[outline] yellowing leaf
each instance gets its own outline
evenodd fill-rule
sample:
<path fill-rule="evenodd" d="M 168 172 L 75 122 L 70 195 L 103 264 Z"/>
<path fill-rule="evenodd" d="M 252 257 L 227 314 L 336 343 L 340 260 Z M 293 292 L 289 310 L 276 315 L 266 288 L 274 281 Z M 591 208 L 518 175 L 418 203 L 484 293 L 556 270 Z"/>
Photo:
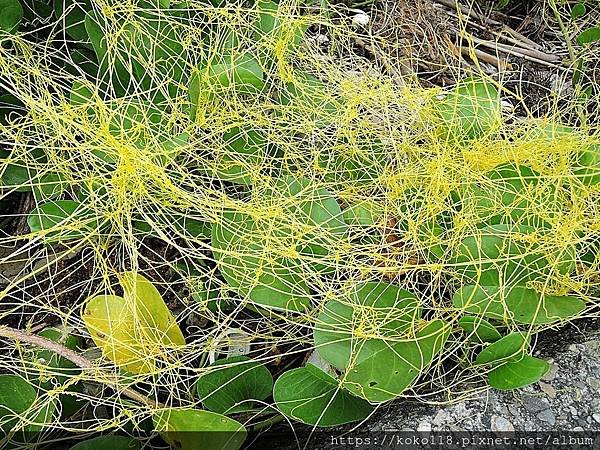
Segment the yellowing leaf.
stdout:
<path fill-rule="evenodd" d="M 125 302 L 134 305 L 135 318 L 142 333 L 149 339 L 167 346 L 178 345 L 185 345 L 184 337 L 173 316 L 165 304 L 160 294 L 154 285 L 142 276 L 133 272 L 126 272 L 119 278 L 124 291 Z"/>
<path fill-rule="evenodd" d="M 103 295 L 89 299 L 83 317 L 85 323 L 95 343 L 103 352 L 106 357 L 127 371 L 133 373 L 150 373 L 155 370 L 157 360 L 165 358 L 171 348 L 186 344 L 184 338 L 174 318 L 156 288 L 142 276 L 131 272 L 126 272 L 119 277 L 126 297 Z"/>

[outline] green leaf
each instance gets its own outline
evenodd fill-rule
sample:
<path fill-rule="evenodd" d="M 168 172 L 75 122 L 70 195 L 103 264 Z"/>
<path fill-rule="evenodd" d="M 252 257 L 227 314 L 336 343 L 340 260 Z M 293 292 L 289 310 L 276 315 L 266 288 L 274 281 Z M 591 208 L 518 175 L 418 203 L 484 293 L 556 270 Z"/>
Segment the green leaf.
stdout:
<path fill-rule="evenodd" d="M 33 186 L 33 190 L 36 201 L 43 201 L 58 197 L 65 191 L 65 184 L 60 173 L 48 172 L 43 175 L 37 180 L 35 182 Z"/>
<path fill-rule="evenodd" d="M 464 329 L 469 336 L 470 339 L 477 341 L 481 343 L 488 342 L 494 342 L 498 340 L 502 337 L 498 330 L 491 324 L 481 317 L 471 316 L 465 316 L 458 320 L 459 326 Z"/>
<path fill-rule="evenodd" d="M 571 19 L 574 20 L 584 16 L 587 12 L 586 4 L 582 3 L 577 3 L 572 7 L 571 12 Z"/>
<path fill-rule="evenodd" d="M 338 381 L 320 369 L 309 363 L 307 366 L 290 370 L 281 375 L 275 382 L 273 396 L 279 410 L 288 417 L 310 425 L 326 427 L 340 425 L 356 421 L 362 420 L 370 415 L 374 409 L 369 403 L 350 394 L 340 387 Z"/>
<path fill-rule="evenodd" d="M 432 362 L 435 356 L 442 350 L 450 332 L 450 327 L 444 321 L 437 319 L 428 323 L 416 332 L 403 337 L 388 341 L 380 340 L 375 340 L 378 344 L 371 347 L 368 352 L 358 352 L 356 358 L 351 361 L 347 370 L 342 385 L 351 392 L 372 402 L 383 402 L 394 398 L 402 394 Z"/>
<path fill-rule="evenodd" d="M 95 343 L 107 358 L 131 373 L 150 373 L 155 370 L 157 361 L 169 357 L 169 350 L 185 345 L 184 337 L 173 316 L 155 287 L 141 275 L 130 272 L 125 272 L 119 276 L 125 298 L 117 296 L 103 295 L 88 299 L 84 313 L 83 319 Z"/>
<path fill-rule="evenodd" d="M 513 332 L 488 346 L 479 353 L 475 361 L 475 365 L 494 364 L 508 360 L 512 360 L 520 358 L 529 349 L 530 337 L 524 333 L 518 332 Z"/>
<path fill-rule="evenodd" d="M 98 222 L 89 209 L 83 204 L 79 202 L 70 200 L 56 200 L 41 205 L 34 209 L 29 215 L 27 221 L 29 227 L 32 233 L 44 232 L 44 237 L 47 242 L 53 242 L 61 240 L 69 240 L 83 238 L 92 233 L 98 228 Z"/>
<path fill-rule="evenodd" d="M 0 30 L 2 30 L 9 33 L 13 33 L 17 28 L 23 18 L 23 9 L 19 0 L 0 0 Z"/>
<path fill-rule="evenodd" d="M 106 436 L 102 436 L 86 440 L 78 443 L 71 447 L 70 450 L 97 450 L 101 449 L 120 450 L 139 450 L 141 446 L 140 442 L 136 439 L 124 436 L 114 435 L 108 435 Z"/>
<path fill-rule="evenodd" d="M 366 282 L 355 287 L 347 298 L 328 302 L 317 320 L 313 334 L 315 347 L 322 358 L 340 370 L 345 370 L 350 361 L 359 360 L 380 348 L 386 339 L 399 338 L 421 319 L 420 301 L 413 294 L 394 285 L 381 282 Z M 360 337 L 361 336 L 374 336 L 374 338 Z"/>
<path fill-rule="evenodd" d="M 263 194 L 269 207 L 275 208 L 276 214 L 250 216 L 241 212 L 226 211 L 212 229 L 212 241 L 213 253 L 220 272 L 233 290 L 259 304 L 289 311 L 303 311 L 311 305 L 306 278 L 311 272 L 330 273 L 335 269 L 337 263 L 329 260 L 329 252 L 344 236 L 346 227 L 342 219 L 341 209 L 330 193 L 307 179 L 288 176 L 277 180 Z M 299 222 L 305 226 L 302 230 L 292 230 Z"/>
<path fill-rule="evenodd" d="M 577 36 L 576 40 L 579 45 L 583 45 L 590 44 L 595 42 L 600 41 L 600 27 L 596 26 L 594 27 L 590 27 L 583 31 Z"/>
<path fill-rule="evenodd" d="M 376 202 L 369 200 L 363 200 L 358 202 L 350 204 L 343 212 L 344 221 L 350 226 L 371 227 L 377 224 L 383 214 L 381 207 Z"/>
<path fill-rule="evenodd" d="M 262 401 L 271 395 L 273 387 L 273 377 L 265 366 L 244 356 L 238 356 L 216 361 L 211 365 L 207 373 L 199 377 L 196 383 L 197 392 L 205 408 L 218 413 L 229 414 L 246 410 L 252 406 L 252 400 Z"/>
<path fill-rule="evenodd" d="M 259 179 L 261 170 L 269 163 L 272 163 L 272 151 L 263 135 L 257 130 L 251 127 L 246 126 L 244 127 L 235 127 L 223 135 L 224 146 L 215 150 L 214 169 L 214 173 L 216 177 L 222 180 L 245 185 L 251 185 L 255 179 Z"/>
<path fill-rule="evenodd" d="M 291 124 L 295 125 L 309 121 L 318 127 L 326 127 L 335 122 L 339 117 L 342 112 L 342 102 L 332 94 L 333 89 L 313 75 L 305 72 L 295 72 L 293 81 L 285 84 L 278 97 L 279 102 L 286 107 L 277 111 L 282 118 Z M 327 163 L 319 163 L 324 166 Z M 364 164 L 361 168 L 365 170 Z M 327 157 L 331 155 L 323 155 Z"/>
<path fill-rule="evenodd" d="M 581 151 L 578 163 L 576 165 L 574 173 L 580 179 L 582 183 L 588 186 L 592 186 L 600 184 L 600 144 L 595 144 L 587 147 L 582 150 Z"/>
<path fill-rule="evenodd" d="M 86 13 L 93 10 L 90 0 L 54 0 L 54 11 L 56 16 L 64 25 L 64 31 L 73 39 L 80 42 L 84 42 L 88 41 L 88 33 L 85 24 Z"/>
<path fill-rule="evenodd" d="M 17 375 L 8 375 L 4 374 L 0 376 L 0 431 L 8 432 L 15 428 L 19 420 L 18 415 L 28 412 L 37 399 L 37 393 L 33 386 L 23 378 Z"/>
<path fill-rule="evenodd" d="M 548 324 L 572 318 L 585 310 L 585 303 L 579 299 L 569 296 L 555 296 L 543 294 L 531 289 L 521 286 L 508 287 L 490 286 L 478 286 L 468 285 L 460 288 L 453 297 L 453 305 L 466 312 L 508 322 L 537 325 Z"/>
<path fill-rule="evenodd" d="M 225 212 L 219 222 L 213 225 L 211 242 L 213 249 L 213 253 L 220 271 L 230 287 L 243 296 L 247 296 L 253 301 L 262 305 L 292 311 L 302 311 L 310 307 L 310 300 L 308 287 L 301 275 L 301 270 L 298 264 L 289 261 L 282 257 L 270 257 L 266 248 L 267 228 L 260 222 L 256 222 L 248 215 L 237 212 Z"/>
<path fill-rule="evenodd" d="M 286 58 L 297 49 L 303 39 L 308 27 L 305 17 L 300 16 L 293 17 L 286 11 L 280 13 L 278 4 L 270 0 L 258 0 L 256 7 L 259 13 L 258 19 L 253 32 L 253 37 L 257 42 L 261 42 L 261 46 L 264 50 L 266 54 L 266 60 L 269 65 Z"/>
<path fill-rule="evenodd" d="M 199 68 L 191 82 L 195 87 L 198 92 L 205 90 L 214 91 L 220 91 L 228 89 L 235 89 L 236 93 L 245 94 L 256 93 L 263 89 L 265 85 L 263 78 L 264 76 L 263 70 L 259 62 L 250 53 L 244 53 L 224 56 L 212 61 L 206 66 Z M 197 103 L 197 99 L 190 93 L 192 103 Z"/>
<path fill-rule="evenodd" d="M 460 276 L 465 280 L 485 286 L 508 286 L 523 285 L 530 281 L 543 280 L 554 274 L 568 274 L 573 270 L 575 262 L 575 248 L 567 242 L 564 246 L 554 248 L 548 252 L 539 243 L 545 230 L 541 230 L 530 226 L 522 225 L 499 224 L 485 227 L 477 231 L 475 235 L 466 237 L 457 248 L 453 257 L 453 261 Z"/>
<path fill-rule="evenodd" d="M 494 131 L 500 124 L 502 119 L 501 112 L 500 96 L 494 84 L 473 78 L 468 78 L 458 83 L 448 94 L 444 99 L 435 103 L 434 107 L 442 123 L 445 137 L 460 141 L 479 138 Z"/>
<path fill-rule="evenodd" d="M 155 413 L 153 420 L 157 431 L 159 431 L 164 440 L 174 448 L 182 450 L 237 450 L 243 445 L 247 434 L 245 427 L 237 421 L 216 413 L 201 410 L 178 408 L 168 408 Z"/>
<path fill-rule="evenodd" d="M 539 381 L 549 370 L 550 366 L 546 361 L 524 354 L 520 360 L 508 362 L 494 369 L 488 373 L 488 382 L 492 388 L 502 390 L 510 390 L 519 388 Z"/>
<path fill-rule="evenodd" d="M 25 163 L 19 162 L 20 163 L 6 164 L 3 172 L 0 177 L 0 185 L 4 186 L 17 192 L 28 192 L 32 191 L 34 185 L 34 181 L 37 176 L 37 169 L 30 167 Z"/>

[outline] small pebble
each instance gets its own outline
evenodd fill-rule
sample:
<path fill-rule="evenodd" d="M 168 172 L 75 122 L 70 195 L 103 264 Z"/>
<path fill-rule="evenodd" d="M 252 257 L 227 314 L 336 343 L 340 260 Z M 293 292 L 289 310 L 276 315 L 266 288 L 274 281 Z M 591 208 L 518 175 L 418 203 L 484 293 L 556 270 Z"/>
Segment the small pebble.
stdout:
<path fill-rule="evenodd" d="M 579 353 L 579 351 L 576 345 L 577 344 L 572 344 L 568 346 L 568 351 L 575 353 Z"/>
<path fill-rule="evenodd" d="M 513 424 L 505 418 L 501 416 L 492 416 L 491 421 L 491 430 L 495 432 L 514 432 L 515 430 Z"/>
<path fill-rule="evenodd" d="M 592 416 L 593 419 L 598 423 L 600 423 L 600 413 L 594 413 Z"/>
<path fill-rule="evenodd" d="M 418 423 L 417 427 L 417 431 L 420 432 L 428 432 L 432 430 L 432 428 L 431 423 L 424 421 L 422 421 Z"/>
<path fill-rule="evenodd" d="M 571 430 L 574 431 L 585 431 L 584 428 L 578 426 L 576 427 L 575 427 Z"/>
<path fill-rule="evenodd" d="M 556 364 L 552 363 L 551 364 L 549 371 L 541 378 L 543 381 L 551 381 L 555 379 L 559 368 Z"/>
<path fill-rule="evenodd" d="M 572 406 L 569 406 L 569 408 L 570 412 L 573 417 L 577 417 L 578 416 L 578 412 L 576 408 Z"/>
<path fill-rule="evenodd" d="M 554 425 L 556 422 L 556 418 L 554 414 L 549 408 L 538 413 L 536 417 L 540 420 L 541 420 L 550 424 L 550 425 Z"/>
<path fill-rule="evenodd" d="M 556 389 L 552 386 L 549 384 L 541 381 L 540 380 L 539 385 L 541 389 L 548 397 L 552 399 L 556 398 L 557 394 Z"/>

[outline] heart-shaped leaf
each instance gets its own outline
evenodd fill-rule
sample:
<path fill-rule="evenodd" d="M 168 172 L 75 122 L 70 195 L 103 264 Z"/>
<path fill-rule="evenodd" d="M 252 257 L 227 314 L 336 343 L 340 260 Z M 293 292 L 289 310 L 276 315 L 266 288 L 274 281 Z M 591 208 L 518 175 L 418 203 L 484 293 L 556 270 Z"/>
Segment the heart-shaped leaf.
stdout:
<path fill-rule="evenodd" d="M 325 372 L 309 363 L 307 366 L 290 370 L 281 375 L 275 382 L 273 396 L 279 410 L 287 416 L 291 418 L 310 425 L 323 427 L 340 425 L 364 419 L 373 411 L 373 407 L 367 402 L 350 394 L 340 387 L 339 382 Z"/>
<path fill-rule="evenodd" d="M 528 281 L 545 280 L 553 274 L 567 274 L 573 270 L 575 262 L 575 248 L 567 242 L 564 246 L 556 247 L 549 251 L 539 244 L 544 231 L 525 225 L 516 225 L 502 224 L 484 227 L 475 234 L 464 239 L 455 251 L 453 260 L 462 278 L 483 286 L 508 286 L 525 285 Z"/>
<path fill-rule="evenodd" d="M 207 373 L 199 377 L 196 383 L 197 392 L 204 406 L 214 412 L 228 414 L 245 410 L 252 406 L 252 400 L 262 401 L 271 395 L 273 387 L 273 377 L 265 366 L 244 356 L 239 356 L 219 360 L 212 364 Z"/>
<path fill-rule="evenodd" d="M 283 257 L 275 257 L 268 252 L 265 241 L 269 234 L 269 226 L 265 223 L 253 220 L 251 216 L 237 212 L 225 212 L 219 222 L 213 225 L 211 241 L 214 255 L 221 273 L 230 287 L 241 295 L 247 296 L 253 301 L 262 305 L 292 311 L 303 311 L 310 306 L 309 290 L 305 280 L 301 276 L 302 272 L 298 264 Z"/>
<path fill-rule="evenodd" d="M 503 390 L 510 390 L 515 389 L 537 382 L 549 371 L 550 367 L 549 363 L 541 359 L 527 355 L 523 355 L 519 360 L 508 362 L 494 369 L 488 373 L 488 382 L 492 388 Z"/>
<path fill-rule="evenodd" d="M 351 361 L 347 370 L 342 386 L 357 395 L 373 402 L 381 402 L 390 400 L 402 394 L 432 362 L 435 356 L 442 350 L 450 332 L 450 327 L 444 321 L 437 319 L 428 323 L 415 333 L 404 338 L 391 341 L 375 340 L 378 344 L 371 347 L 368 352 L 356 352 L 357 358 Z"/>
<path fill-rule="evenodd" d="M 138 440 L 129 437 L 116 435 L 108 435 L 106 436 L 101 436 L 80 442 L 71 447 L 70 450 L 97 450 L 101 449 L 120 450 L 138 450 L 142 447 Z"/>
<path fill-rule="evenodd" d="M 385 339 L 399 338 L 421 319 L 420 302 L 413 294 L 389 283 L 367 282 L 356 286 L 345 299 L 329 301 L 317 320 L 314 331 L 314 344 L 321 357 L 340 370 L 345 370 L 351 361 L 360 360 L 362 355 L 369 355 L 373 351 L 380 348 Z"/>
<path fill-rule="evenodd" d="M 124 297 L 103 295 L 88 299 L 83 317 L 84 321 L 94 341 L 106 357 L 126 370 L 133 373 L 149 373 L 155 370 L 157 360 L 168 358 L 169 350 L 185 344 L 185 340 L 173 316 L 165 304 L 157 289 L 143 276 L 130 272 L 125 272 L 119 278 L 124 291 Z"/>
<path fill-rule="evenodd" d="M 480 352 L 477 357 L 475 363 L 476 365 L 491 364 L 496 364 L 510 360 L 518 359 L 529 349 L 530 337 L 524 333 L 518 332 L 513 332 L 491 344 Z"/>
<path fill-rule="evenodd" d="M 500 96 L 494 84 L 473 78 L 467 78 L 458 83 L 447 95 L 443 100 L 437 102 L 434 107 L 442 122 L 445 137 L 460 141 L 479 138 L 495 130 L 502 122 Z"/>
<path fill-rule="evenodd" d="M 0 0 L 0 29 L 6 32 L 11 33 L 15 31 L 23 18 L 23 9 L 19 0 Z"/>
<path fill-rule="evenodd" d="M 585 308 L 585 303 L 579 299 L 571 296 L 560 296 L 546 295 L 522 286 L 507 287 L 491 286 L 476 286 L 468 285 L 461 288 L 456 292 L 453 298 L 453 303 L 455 307 L 470 313 L 482 315 L 494 319 L 534 325 L 547 324 L 571 318 L 582 312 Z"/>
<path fill-rule="evenodd" d="M 459 326 L 465 330 L 471 339 L 481 343 L 488 342 L 494 342 L 498 340 L 502 337 L 498 330 L 491 324 L 483 318 L 474 316 L 465 316 L 458 320 Z"/>
<path fill-rule="evenodd" d="M 164 440 L 174 448 L 182 450 L 237 450 L 243 445 L 247 434 L 245 427 L 237 421 L 216 413 L 201 410 L 180 408 L 170 408 L 156 412 L 153 419 L 156 430 L 160 433 Z"/>

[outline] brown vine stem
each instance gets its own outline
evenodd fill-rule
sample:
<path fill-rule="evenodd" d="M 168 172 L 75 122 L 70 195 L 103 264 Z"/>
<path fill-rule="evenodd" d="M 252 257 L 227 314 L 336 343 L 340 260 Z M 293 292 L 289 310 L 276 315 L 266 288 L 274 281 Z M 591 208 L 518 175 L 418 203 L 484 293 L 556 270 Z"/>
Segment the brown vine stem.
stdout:
<path fill-rule="evenodd" d="M 4 337 L 16 341 L 20 341 L 51 351 L 70 361 L 82 369 L 92 370 L 94 367 L 91 361 L 74 351 L 58 343 L 34 334 L 3 325 L 0 325 L 0 337 Z M 95 380 L 108 386 L 121 393 L 130 399 L 143 404 L 152 408 L 159 408 L 165 406 L 158 402 L 147 397 L 131 388 L 117 388 L 115 384 L 97 377 Z"/>

